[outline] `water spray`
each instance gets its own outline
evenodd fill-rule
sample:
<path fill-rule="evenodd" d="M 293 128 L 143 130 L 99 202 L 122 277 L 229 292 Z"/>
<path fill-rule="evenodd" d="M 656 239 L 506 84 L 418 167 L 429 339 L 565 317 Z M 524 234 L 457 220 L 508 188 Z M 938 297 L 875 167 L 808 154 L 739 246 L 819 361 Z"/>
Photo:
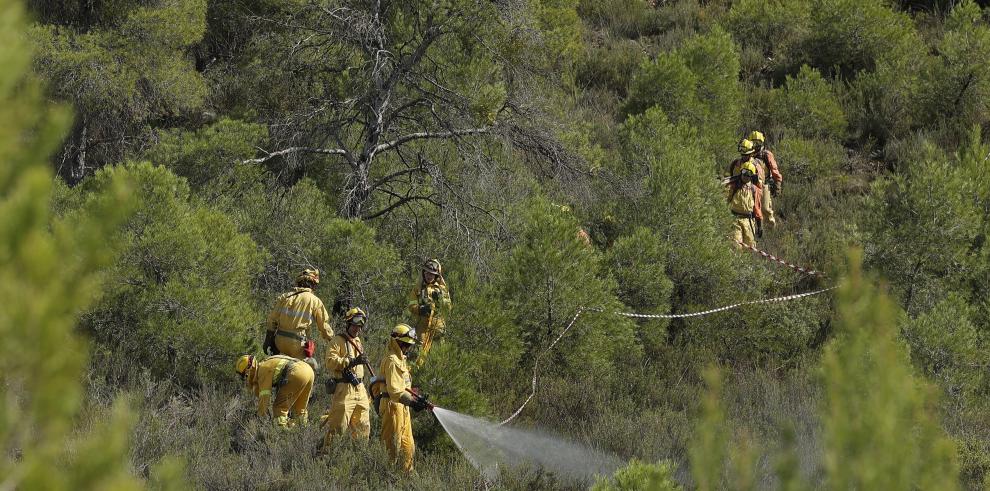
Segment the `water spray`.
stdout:
<path fill-rule="evenodd" d="M 540 431 L 513 428 L 439 407 L 429 402 L 415 390 L 405 389 L 412 395 L 425 404 L 468 461 L 489 481 L 496 481 L 501 469 L 520 467 L 538 468 L 554 474 L 563 479 L 590 483 L 598 476 L 609 476 L 624 463 L 616 456 L 556 437 Z"/>
<path fill-rule="evenodd" d="M 500 469 L 519 467 L 539 468 L 564 479 L 589 484 L 598 476 L 611 476 L 623 463 L 617 456 L 576 443 L 564 440 L 538 430 L 525 430 L 502 425 L 435 406 L 431 411 L 470 463 L 489 481 L 497 480 Z"/>

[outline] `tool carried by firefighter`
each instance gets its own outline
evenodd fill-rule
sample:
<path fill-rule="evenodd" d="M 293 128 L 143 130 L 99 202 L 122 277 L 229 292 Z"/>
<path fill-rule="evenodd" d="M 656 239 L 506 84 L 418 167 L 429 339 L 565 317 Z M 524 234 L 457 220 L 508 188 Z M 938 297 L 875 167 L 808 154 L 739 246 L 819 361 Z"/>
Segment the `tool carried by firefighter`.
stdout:
<path fill-rule="evenodd" d="M 327 366 L 332 375 L 333 387 L 330 407 L 326 415 L 321 418 L 321 426 L 326 426 L 326 432 L 323 448 L 328 449 L 334 436 L 348 431 L 353 438 L 366 439 L 370 436 L 370 402 L 367 390 L 363 383 L 364 369 L 369 363 L 363 351 L 359 336 L 367 321 L 367 314 L 361 309 L 356 307 L 348 310 L 345 315 L 345 326 L 343 332 L 336 336 L 327 351 Z"/>

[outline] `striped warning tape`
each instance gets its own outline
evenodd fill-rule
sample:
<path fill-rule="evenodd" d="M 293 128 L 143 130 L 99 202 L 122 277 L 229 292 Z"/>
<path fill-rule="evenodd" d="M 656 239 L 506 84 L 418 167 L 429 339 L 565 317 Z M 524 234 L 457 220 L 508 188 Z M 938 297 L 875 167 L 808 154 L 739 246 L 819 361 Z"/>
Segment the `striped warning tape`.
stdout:
<path fill-rule="evenodd" d="M 621 312 L 612 312 L 613 314 L 626 317 L 635 318 L 671 319 L 697 317 L 735 309 L 747 305 L 774 303 L 779 302 L 783 302 L 816 295 L 835 289 L 837 287 L 834 286 L 809 292 L 778 297 L 747 301 L 703 311 L 680 314 L 644 314 Z M 602 312 L 598 309 L 594 311 Z"/>
<path fill-rule="evenodd" d="M 733 238 L 732 240 L 738 244 L 757 253 L 771 261 L 779 263 L 803 274 L 811 276 L 827 277 L 824 273 L 813 269 L 799 266 L 779 258 L 774 255 L 740 241 Z"/>
<path fill-rule="evenodd" d="M 560 333 L 541 354 L 536 360 L 534 364 L 533 375 L 531 385 L 531 392 L 526 399 L 513 414 L 498 424 L 499 426 L 507 424 L 517 417 L 536 394 L 538 369 L 539 369 L 540 360 L 548 354 L 553 348 L 574 325 L 578 319 L 585 311 L 590 310 L 584 307 L 580 307 L 567 325 Z"/>
<path fill-rule="evenodd" d="M 643 314 L 624 312 L 607 312 L 602 308 L 580 307 L 567 325 L 539 356 L 534 364 L 533 375 L 531 382 L 531 392 L 519 408 L 507 418 L 498 424 L 504 425 L 510 422 L 518 416 L 535 395 L 537 386 L 537 378 L 540 362 L 576 323 L 579 317 L 586 312 L 608 313 L 614 315 L 635 318 L 658 319 L 662 318 L 666 319 L 698 317 L 731 310 L 749 305 L 783 302 L 813 296 L 836 289 L 835 286 L 809 292 L 778 297 L 747 301 L 703 311 L 683 314 Z"/>

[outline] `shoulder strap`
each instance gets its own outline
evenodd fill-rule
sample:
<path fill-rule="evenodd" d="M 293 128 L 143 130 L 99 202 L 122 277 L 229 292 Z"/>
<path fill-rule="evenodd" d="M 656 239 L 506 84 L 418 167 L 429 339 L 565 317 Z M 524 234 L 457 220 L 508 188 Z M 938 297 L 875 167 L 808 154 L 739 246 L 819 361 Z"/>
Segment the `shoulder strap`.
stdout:
<path fill-rule="evenodd" d="M 338 333 L 334 336 L 341 338 L 343 342 L 345 349 L 345 354 L 350 357 L 351 349 L 351 343 L 349 342 L 347 337 L 342 333 Z"/>

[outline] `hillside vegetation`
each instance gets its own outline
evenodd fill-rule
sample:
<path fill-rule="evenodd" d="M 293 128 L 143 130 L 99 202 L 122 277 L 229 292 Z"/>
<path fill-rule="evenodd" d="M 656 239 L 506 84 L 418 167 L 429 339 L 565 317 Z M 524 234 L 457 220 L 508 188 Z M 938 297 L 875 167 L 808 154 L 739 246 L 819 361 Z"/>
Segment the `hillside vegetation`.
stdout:
<path fill-rule="evenodd" d="M 439 406 L 501 421 L 527 400 L 538 360 L 536 394 L 512 425 L 537 428 L 614 454 L 630 464 L 595 489 L 974 489 L 990 483 L 990 70 L 990 13 L 972 0 L 434 0 L 422 2 L 351 0 L 0 0 L 0 293 L 0 370 L 0 489 L 156 488 L 247 489 L 565 489 L 586 487 L 538 469 L 506 469 L 495 484 L 484 481 L 427 411 L 414 418 L 417 474 L 407 477 L 388 463 L 374 415 L 371 443 L 340 440 L 327 457 L 316 456 L 324 435 L 316 425 L 286 433 L 254 415 L 255 402 L 231 368 L 240 353 L 259 353 L 271 304 L 303 267 L 318 267 L 323 278 L 316 292 L 338 320 L 345 307 L 360 306 L 371 314 L 364 340 L 376 368 L 392 325 L 407 321 L 406 297 L 427 258 L 440 259 L 453 302 L 445 336 L 413 378 Z M 775 228 L 768 228 L 757 247 L 825 275 L 808 275 L 734 246 L 720 177 L 751 130 L 763 131 L 784 175 Z M 686 318 L 630 318 L 612 313 L 679 314 L 834 287 L 828 293 Z M 319 372 L 310 414 L 322 414 L 330 401 Z M 546 350 L 580 310 L 588 308 L 554 348 Z"/>

